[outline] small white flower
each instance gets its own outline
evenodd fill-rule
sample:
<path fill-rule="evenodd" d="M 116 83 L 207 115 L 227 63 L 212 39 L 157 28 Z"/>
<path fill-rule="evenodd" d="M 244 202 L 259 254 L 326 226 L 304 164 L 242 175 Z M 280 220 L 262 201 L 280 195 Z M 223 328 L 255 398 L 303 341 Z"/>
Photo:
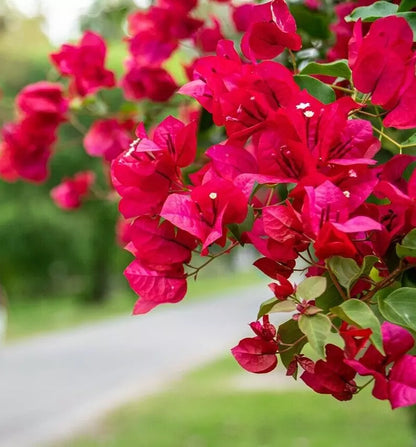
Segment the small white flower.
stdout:
<path fill-rule="evenodd" d="M 310 118 L 314 116 L 314 112 L 310 110 L 308 110 L 304 112 L 305 117 Z"/>
<path fill-rule="evenodd" d="M 217 193 L 213 192 L 212 191 L 209 195 L 209 198 L 213 200 L 215 200 L 217 197 Z"/>
<path fill-rule="evenodd" d="M 344 196 L 348 198 L 350 198 L 351 194 L 350 192 L 346 190 L 347 191 L 343 191 Z"/>
<path fill-rule="evenodd" d="M 308 107 L 310 107 L 310 103 L 298 103 L 300 104 L 296 105 L 296 109 L 301 110 L 303 110 L 307 108 Z"/>

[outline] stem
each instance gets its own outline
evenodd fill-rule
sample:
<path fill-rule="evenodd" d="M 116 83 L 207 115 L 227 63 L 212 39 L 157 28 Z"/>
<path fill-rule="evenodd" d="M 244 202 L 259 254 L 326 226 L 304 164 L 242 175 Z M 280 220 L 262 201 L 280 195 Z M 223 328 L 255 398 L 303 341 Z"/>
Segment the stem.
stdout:
<path fill-rule="evenodd" d="M 353 94 L 354 92 L 355 91 L 347 88 L 346 88 L 333 84 L 331 84 L 331 86 L 333 89 L 341 91 L 346 93 Z"/>
<path fill-rule="evenodd" d="M 358 392 L 360 392 L 370 384 L 374 381 L 374 377 L 372 378 L 367 382 L 363 385 L 362 386 L 358 386 Z"/>
<path fill-rule="evenodd" d="M 328 266 L 327 270 L 331 280 L 337 289 L 344 301 L 348 300 L 349 298 L 345 293 L 338 281 L 336 277 L 329 267 Z"/>
<path fill-rule="evenodd" d="M 69 120 L 70 124 L 79 132 L 83 135 L 85 135 L 86 134 L 88 130 L 85 127 L 78 119 L 75 115 L 71 114 Z"/>
<path fill-rule="evenodd" d="M 281 351 L 278 351 L 279 354 L 286 352 L 290 350 L 295 346 L 301 341 L 305 339 L 306 337 L 306 335 L 301 336 L 298 340 L 291 344 L 287 344 L 285 343 L 279 342 L 279 345 L 287 346 L 287 348 Z"/>
<path fill-rule="evenodd" d="M 210 258 L 204 263 L 200 266 L 198 267 L 191 267 L 196 269 L 195 270 L 195 271 L 187 275 L 187 278 L 194 276 L 196 281 L 198 275 L 200 271 L 201 270 L 209 264 L 215 259 L 227 253 L 240 244 L 236 241 L 237 242 L 233 242 L 230 246 L 219 253 L 218 253 L 214 255 L 210 255 Z"/>
<path fill-rule="evenodd" d="M 288 50 L 288 51 L 291 63 L 293 67 L 294 74 L 297 74 L 298 72 L 296 60 L 296 58 L 293 52 L 289 49 Z"/>

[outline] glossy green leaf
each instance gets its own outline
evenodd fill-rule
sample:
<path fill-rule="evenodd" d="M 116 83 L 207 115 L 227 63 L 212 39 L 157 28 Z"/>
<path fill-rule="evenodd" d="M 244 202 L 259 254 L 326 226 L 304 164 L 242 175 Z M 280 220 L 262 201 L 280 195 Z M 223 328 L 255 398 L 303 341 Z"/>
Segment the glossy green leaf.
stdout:
<path fill-rule="evenodd" d="M 338 256 L 334 256 L 327 260 L 327 265 L 334 274 L 338 280 L 341 286 L 349 290 L 353 284 L 357 281 L 361 274 L 361 269 L 358 265 L 354 260 L 350 258 L 346 258 Z"/>
<path fill-rule="evenodd" d="M 313 11 L 299 3 L 290 2 L 289 4 L 291 12 L 293 15 L 298 26 L 298 31 L 305 31 L 311 38 L 327 40 L 330 36 L 329 26 L 332 18 L 330 15 L 320 11 Z"/>
<path fill-rule="evenodd" d="M 363 262 L 361 269 L 360 276 L 369 276 L 375 264 L 378 262 L 379 258 L 376 256 L 369 255 L 364 257 Z"/>
<path fill-rule="evenodd" d="M 331 322 L 328 316 L 321 314 L 317 314 L 312 316 L 301 315 L 298 321 L 299 325 L 299 329 L 306 335 L 311 346 L 321 358 L 325 358 L 325 345 L 331 330 Z"/>
<path fill-rule="evenodd" d="M 295 75 L 294 79 L 298 86 L 303 90 L 307 90 L 309 94 L 310 94 L 323 103 L 328 104 L 334 102 L 336 98 L 334 90 L 328 85 L 318 80 L 307 75 L 301 75 Z"/>
<path fill-rule="evenodd" d="M 416 7 L 416 0 L 402 0 L 399 6 L 398 11 L 400 12 L 404 12 L 409 11 L 413 8 Z"/>
<path fill-rule="evenodd" d="M 320 308 L 325 312 L 329 311 L 329 309 L 338 305 L 342 303 L 343 299 L 334 284 L 330 281 L 328 279 L 329 278 L 327 274 L 324 275 L 327 279 L 327 287 L 324 293 L 316 299 L 316 305 Z"/>
<path fill-rule="evenodd" d="M 296 292 L 296 296 L 308 300 L 313 300 L 317 298 L 323 294 L 326 290 L 327 282 L 326 278 L 322 276 L 311 277 L 307 278 L 300 283 L 297 287 Z"/>
<path fill-rule="evenodd" d="M 379 309 L 384 318 L 391 322 L 410 329 L 416 331 L 416 288 L 410 287 L 402 287 L 391 292 L 388 296 L 378 295 L 378 299 Z"/>
<path fill-rule="evenodd" d="M 274 297 L 273 297 L 261 303 L 257 318 L 258 320 L 263 316 L 270 313 L 287 312 L 291 312 L 296 310 L 296 303 L 291 300 L 287 300 L 281 301 Z"/>
<path fill-rule="evenodd" d="M 365 22 L 368 21 L 370 22 L 382 17 L 386 17 L 395 14 L 398 10 L 398 5 L 385 1 L 379 1 L 369 6 L 358 7 L 352 11 L 349 15 L 345 17 L 345 22 L 354 22 L 360 19 Z"/>
<path fill-rule="evenodd" d="M 401 258 L 406 257 L 416 257 L 416 229 L 413 229 L 404 237 L 401 244 L 397 244 L 396 247 L 396 251 L 397 255 Z"/>
<path fill-rule="evenodd" d="M 415 145 L 416 147 L 416 133 L 414 133 L 408 138 L 404 141 L 399 144 L 403 145 L 407 145 L 405 146 L 411 145 Z"/>
<path fill-rule="evenodd" d="M 306 338 L 302 338 L 304 335 L 299 328 L 297 321 L 291 319 L 286 322 L 280 325 L 278 329 L 279 350 L 279 354 L 283 365 L 287 368 L 295 355 L 300 353 L 303 347 L 307 342 Z M 292 345 L 289 349 L 287 345 Z M 299 339 L 300 341 L 296 343 Z"/>
<path fill-rule="evenodd" d="M 300 73 L 302 75 L 313 74 L 317 74 L 335 77 L 338 78 L 351 79 L 351 71 L 349 67 L 346 59 L 343 59 L 328 63 L 321 63 L 311 62 L 302 69 Z"/>
<path fill-rule="evenodd" d="M 380 322 L 376 316 L 370 308 L 368 304 L 357 299 L 351 299 L 338 306 L 331 309 L 332 312 L 344 321 L 357 327 L 365 329 L 369 328 L 373 331 L 370 339 L 374 345 L 380 352 L 384 354 Z"/>

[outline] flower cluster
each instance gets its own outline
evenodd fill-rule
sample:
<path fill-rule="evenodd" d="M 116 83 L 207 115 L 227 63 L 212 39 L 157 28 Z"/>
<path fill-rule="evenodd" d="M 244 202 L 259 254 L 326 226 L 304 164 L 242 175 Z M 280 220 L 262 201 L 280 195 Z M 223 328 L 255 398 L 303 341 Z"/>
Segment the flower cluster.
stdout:
<path fill-rule="evenodd" d="M 3 140 L 0 144 L 0 176 L 10 182 L 20 178 L 30 181 L 37 182 L 44 181 L 48 174 L 48 162 L 52 152 L 52 147 L 57 137 L 57 130 L 59 125 L 66 120 L 66 114 L 68 107 L 68 100 L 64 98 L 63 88 L 60 84 L 43 81 L 25 87 L 16 98 L 16 104 L 19 114 L 17 122 L 5 124 L 2 130 Z"/>
<path fill-rule="evenodd" d="M 229 12 L 234 29 L 242 34 L 239 46 L 224 37 L 222 21 L 213 15 L 207 23 L 198 17 L 198 0 L 158 0 L 153 7 L 129 16 L 128 61 L 120 84 L 127 99 L 167 102 L 177 90 L 182 100 L 182 119 L 169 116 L 156 125 L 149 120 L 138 125 L 133 142 L 132 121 L 115 114 L 96 120 L 83 140 L 87 153 L 111 163 L 111 182 L 120 199 L 119 209 L 124 219 L 119 228 L 122 240 L 135 258 L 124 273 L 139 298 L 133 312 L 140 315 L 163 303 L 176 303 L 185 297 L 188 277 L 196 277 L 203 266 L 241 245 L 252 245 L 260 256 L 254 265 L 270 279 L 271 298 L 260 305 L 257 320 L 250 324 L 255 336 L 242 339 L 231 351 L 243 368 L 255 373 L 270 373 L 280 361 L 295 378 L 301 368 L 300 378 L 315 391 L 348 401 L 364 387 L 362 376 L 374 381 L 373 397 L 389 400 L 393 408 L 416 404 L 415 356 L 411 355 L 416 327 L 415 285 L 416 261 L 416 137 L 408 130 L 416 128 L 414 31 L 396 4 L 374 8 L 371 0 L 340 4 L 334 9 L 339 21 L 332 26 L 336 41 L 332 47 L 325 46 L 321 61 L 303 59 L 308 49 L 307 33 L 284 0 L 238 4 L 216 0 Z M 69 95 L 85 96 L 115 84 L 112 74 L 104 68 L 105 46 L 100 37 L 87 31 L 79 46 L 66 45 L 51 57 L 63 76 L 71 76 Z M 53 130 L 64 118 L 67 106 L 60 87 L 42 83 L 48 95 L 30 87 L 17 98 L 22 121 L 49 114 L 47 121 Z M 186 68 L 190 81 L 179 88 L 164 64 L 185 39 L 201 54 Z M 53 189 L 52 197 L 64 208 L 78 207 L 93 178 L 85 173 Z M 0 168 L 3 177 L 7 177 L 8 148 L 11 138 L 5 133 Z M 325 9 L 322 3 L 307 1 L 305 7 L 310 15 Z M 272 323 L 274 314 L 285 312 L 287 317 L 280 325 Z M 201 268 L 191 265 L 194 254 L 206 259 Z M 307 358 L 302 351 L 309 343 L 314 358 Z M 312 35 L 309 55 L 315 51 Z M 12 167 L 23 177 L 22 168 Z M 205 131 L 203 145 L 198 138 Z M 29 157 L 22 160 L 32 166 Z"/>

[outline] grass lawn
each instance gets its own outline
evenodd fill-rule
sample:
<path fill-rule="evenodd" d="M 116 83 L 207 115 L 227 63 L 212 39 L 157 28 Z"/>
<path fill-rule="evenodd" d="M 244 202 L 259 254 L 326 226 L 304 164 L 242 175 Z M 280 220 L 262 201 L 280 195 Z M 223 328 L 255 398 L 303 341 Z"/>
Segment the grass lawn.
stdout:
<path fill-rule="evenodd" d="M 234 385 L 236 375 L 242 373 L 232 359 L 227 358 L 190 374 L 159 395 L 127 405 L 111 414 L 89 432 L 81 437 L 62 443 L 61 447 L 90 447 L 95 446 L 118 447 L 136 446 L 145 447 L 350 447 L 355 445 L 365 447 L 412 447 L 412 435 L 407 412 L 403 409 L 391 411 L 387 402 L 374 400 L 368 391 L 364 391 L 350 402 L 339 402 L 329 396 L 318 395 L 308 390 L 296 389 L 285 391 L 271 388 L 269 392 L 251 389 L 247 390 L 236 389 Z"/>
<path fill-rule="evenodd" d="M 137 297 L 132 293 L 127 293 L 115 295 L 100 305 L 86 304 L 74 297 L 66 297 L 38 299 L 10 302 L 9 311 L 9 317 L 6 341 L 14 340 L 25 336 L 29 336 L 55 330 L 63 329 L 92 321 L 108 318 L 113 316 L 130 315 L 133 307 L 134 302 Z M 265 288 L 268 281 L 253 269 L 252 271 L 245 273 L 229 274 L 221 276 L 215 276 L 215 282 L 211 276 L 204 276 L 203 271 L 197 281 L 190 279 L 188 283 L 188 292 L 186 300 L 209 298 L 219 293 L 243 287 L 263 281 Z"/>

